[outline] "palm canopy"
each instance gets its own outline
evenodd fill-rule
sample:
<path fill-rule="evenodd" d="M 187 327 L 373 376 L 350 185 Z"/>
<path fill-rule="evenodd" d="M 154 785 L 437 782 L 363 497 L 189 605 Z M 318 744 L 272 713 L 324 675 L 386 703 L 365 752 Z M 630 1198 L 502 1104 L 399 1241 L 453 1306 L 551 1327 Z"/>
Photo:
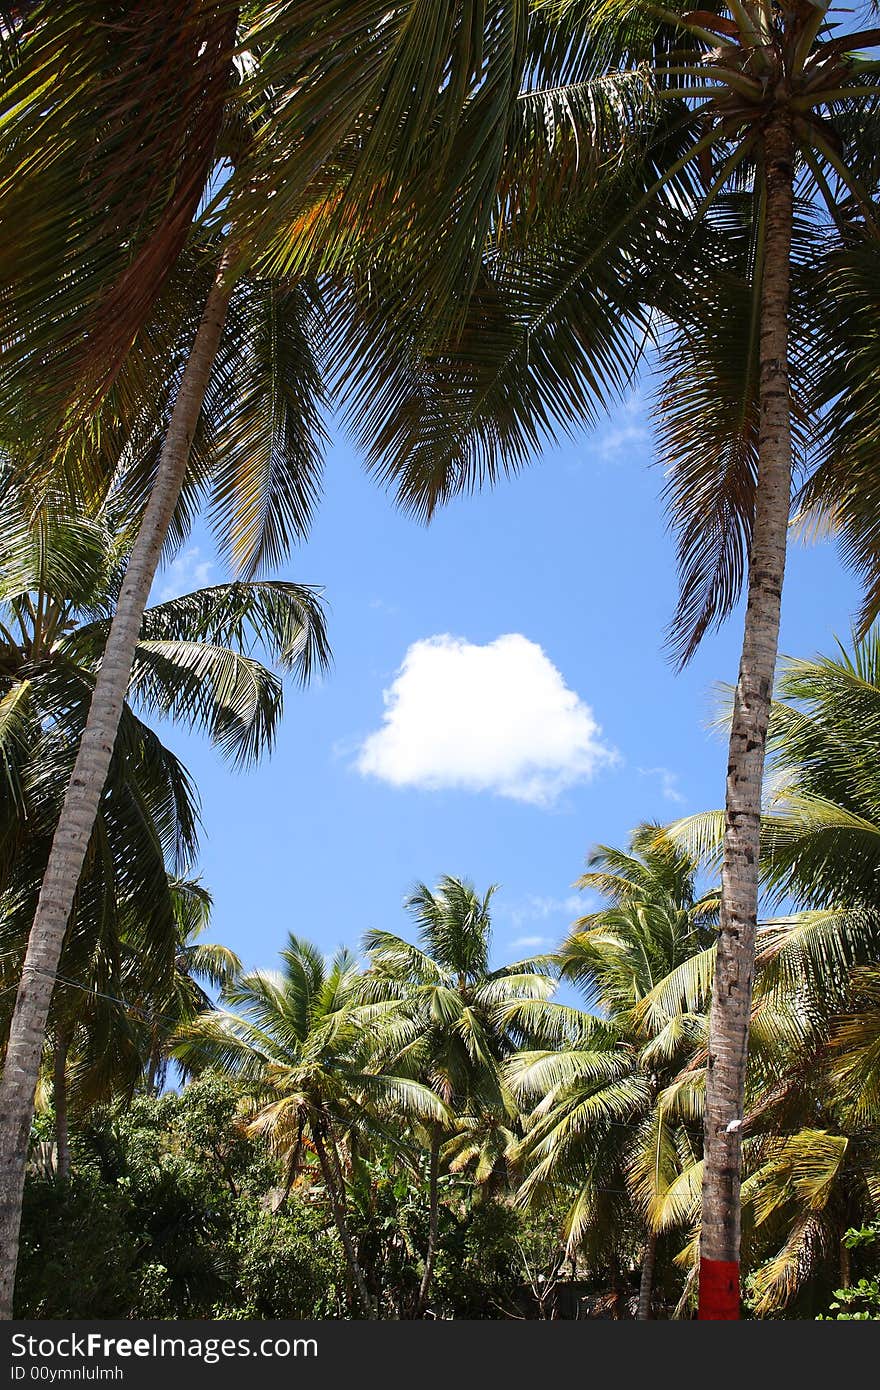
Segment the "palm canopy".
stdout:
<path fill-rule="evenodd" d="M 179 936 L 172 880 L 189 872 L 197 849 L 198 802 L 186 770 L 144 721 L 148 716 L 170 717 L 206 731 L 218 748 L 239 765 L 251 761 L 271 746 L 282 708 L 282 680 L 257 657 L 263 653 L 302 677 L 329 657 L 319 594 L 306 586 L 282 582 L 222 585 L 157 604 L 145 616 L 129 694 L 67 935 L 61 974 L 119 996 L 123 950 L 138 954 L 145 975 L 167 978 Z M 72 514 L 61 499 L 51 499 L 37 508 L 7 469 L 0 480 L 6 522 L 0 542 L 0 885 L 3 947 L 20 957 L 120 585 L 132 530 L 120 501 L 109 496 L 91 513 Z"/>
<path fill-rule="evenodd" d="M 364 940 L 370 963 L 364 984 L 370 995 L 399 1005 L 398 1037 L 390 1040 L 389 1066 L 424 1078 L 463 1121 L 473 1120 L 484 1112 L 510 1117 L 515 1111 L 502 1080 L 500 1067 L 529 1027 L 530 1004 L 546 1001 L 555 989 L 546 960 L 526 960 L 493 970 L 491 963 L 491 929 L 490 906 L 495 887 L 481 896 L 469 882 L 446 874 L 434 890 L 421 883 L 406 902 L 418 930 L 418 945 L 383 930 L 368 931 Z"/>
<path fill-rule="evenodd" d="M 607 1242 L 609 1230 L 625 1234 L 629 1228 L 627 1211 L 633 1204 L 653 1230 L 690 1218 L 699 1189 L 699 1141 L 693 1125 L 692 1073 L 679 1090 L 663 1091 L 705 1047 L 707 999 L 712 976 L 717 896 L 697 893 L 697 862 L 665 838 L 659 826 L 645 824 L 634 831 L 627 851 L 600 845 L 578 885 L 602 892 L 608 905 L 579 920 L 558 954 L 561 974 L 577 983 L 591 1008 L 600 1006 L 602 1016 L 570 1014 L 568 1039 L 558 1037 L 551 1021 L 547 1047 L 520 1052 L 508 1065 L 509 1080 L 522 1102 L 534 1105 L 521 1149 L 528 1171 L 519 1199 L 527 1203 L 554 1189 L 568 1192 L 571 1202 L 565 1228 L 570 1245 L 596 1254 Z"/>
<path fill-rule="evenodd" d="M 698 860 L 669 840 L 659 825 L 647 823 L 634 830 L 628 851 L 600 845 L 590 857 L 588 871 L 577 880 L 576 887 L 601 893 L 609 902 L 605 907 L 580 919 L 559 954 L 561 975 L 577 983 L 590 1007 L 598 1005 L 609 1017 L 622 1018 L 636 1009 L 658 985 L 698 956 L 711 954 L 719 905 L 717 890 L 700 896 L 697 891 Z"/>
<path fill-rule="evenodd" d="M 78 0 L 79 25 L 47 3 L 30 6 L 7 35 L 6 137 L 0 146 L 0 174 L 21 204 L 8 225 L 34 225 L 27 258 L 9 251 L 11 374 L 21 353 L 42 384 L 53 376 L 43 357 L 61 348 L 68 382 L 71 340 L 110 362 L 108 381 L 128 370 L 131 403 L 149 397 L 137 364 L 154 329 L 141 333 L 179 269 L 196 205 L 220 159 L 224 171 L 201 227 L 203 275 L 216 261 L 216 227 L 233 217 L 246 229 L 253 286 L 277 285 L 265 331 L 243 337 L 266 344 L 279 298 L 301 302 L 303 277 L 329 277 L 333 313 L 326 360 L 373 468 L 418 513 L 524 462 L 544 438 L 588 420 L 631 383 L 647 342 L 658 349 L 660 452 L 669 466 L 668 498 L 680 545 L 682 599 L 673 639 L 683 657 L 731 609 L 743 581 L 754 500 L 757 439 L 758 294 L 764 233 L 760 141 L 767 114 L 786 108 L 797 150 L 791 355 L 801 444 L 832 399 L 852 415 L 868 377 L 870 292 L 876 255 L 876 63 L 857 56 L 875 31 L 843 32 L 833 10 L 800 3 L 720 6 L 696 13 L 634 0 L 572 0 L 529 6 L 525 0 L 487 0 L 475 15 L 457 3 L 362 6 L 356 22 L 336 0 L 270 8 L 202 0 L 172 21 L 164 7 L 146 6 L 122 23 L 93 0 Z M 301 528 L 314 494 L 314 457 L 294 470 L 264 443 L 273 410 L 261 395 L 234 437 L 262 441 L 247 470 L 232 447 L 217 503 L 237 506 L 236 557 L 248 564 L 275 557 Z M 827 476 L 851 516 L 870 492 L 842 484 L 843 453 L 830 429 L 822 434 Z M 258 535 L 268 496 L 273 517 L 264 543 Z M 298 470 L 295 503 L 281 500 Z M 312 398 L 288 375 L 299 405 Z M 30 402 L 11 389 L 12 414 Z"/>
<path fill-rule="evenodd" d="M 672 635 L 676 653 L 686 660 L 706 630 L 730 613 L 744 581 L 754 508 L 758 437 L 759 304 L 765 230 L 761 135 L 770 114 L 790 116 L 795 150 L 795 212 L 790 323 L 795 439 L 803 465 L 818 461 L 817 445 L 839 456 L 825 405 L 842 391 L 845 404 L 867 389 L 867 368 L 856 378 L 849 342 L 872 339 L 870 294 L 839 302 L 847 276 L 836 268 L 858 249 L 865 284 L 877 263 L 877 64 L 857 53 L 877 37 L 875 30 L 845 32 L 833 10 L 802 3 L 719 5 L 698 13 L 631 0 L 566 0 L 537 10 L 569 46 L 569 59 L 546 84 L 537 64 L 519 92 L 482 268 L 460 332 L 444 343 L 433 340 L 415 295 L 404 295 L 394 326 L 362 343 L 356 423 L 375 467 L 411 509 L 426 516 L 447 497 L 521 466 L 543 439 L 591 419 L 631 385 L 649 344 L 655 348 L 659 454 L 667 469 L 667 501 L 679 544 L 682 596 Z M 375 364 L 392 336 L 398 365 L 378 373 Z"/>
<path fill-rule="evenodd" d="M 517 89 L 537 50 L 566 51 L 546 38 L 547 25 L 530 24 L 528 0 L 482 0 L 476 10 L 455 0 L 360 4 L 356 14 L 338 0 L 293 5 L 200 0 L 195 4 L 150 3 L 125 14 L 99 0 L 79 0 L 62 15 L 48 2 L 9 9 L 2 31 L 3 90 L 0 96 L 0 183 L 27 253 L 16 257 L 9 241 L 0 245 L 10 324 L 8 370 L 41 362 L 40 398 L 69 397 L 60 379 L 62 349 L 68 348 L 69 381 L 92 371 L 91 397 L 109 384 L 168 281 L 196 213 L 208 228 L 236 226 L 240 260 L 255 265 L 260 275 L 301 277 L 303 265 L 345 261 L 354 239 L 380 241 L 391 234 L 421 273 L 422 293 L 449 319 L 449 284 L 461 284 L 464 301 L 477 273 Z M 19 415 L 31 413 L 32 402 L 19 398 Z"/>
<path fill-rule="evenodd" d="M 370 1062 L 377 1034 L 390 1013 L 389 1005 L 364 1001 L 361 973 L 353 956 L 341 950 L 329 963 L 311 943 L 289 934 L 280 972 L 253 971 L 237 975 L 223 987 L 224 1008 L 204 1012 L 180 1029 L 173 1053 L 189 1071 L 210 1066 L 241 1078 L 252 1090 L 255 1103 L 253 1123 L 295 1167 L 302 1161 L 304 1137 L 355 1130 L 368 1121 L 367 1107 L 379 1112 L 408 1110 L 416 1117 L 443 1121 L 446 1111 L 441 1099 L 413 1079 L 378 1074 Z"/>

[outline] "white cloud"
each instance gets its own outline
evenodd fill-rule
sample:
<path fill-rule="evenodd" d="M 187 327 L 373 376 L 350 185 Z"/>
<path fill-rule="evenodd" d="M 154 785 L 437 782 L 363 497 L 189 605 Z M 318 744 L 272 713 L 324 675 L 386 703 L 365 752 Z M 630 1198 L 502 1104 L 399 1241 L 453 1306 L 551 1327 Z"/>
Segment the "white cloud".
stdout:
<path fill-rule="evenodd" d="M 626 446 L 642 444 L 648 439 L 648 430 L 642 426 L 636 425 L 623 425 L 604 432 L 597 441 L 598 452 L 603 460 L 609 460 L 620 455 Z"/>
<path fill-rule="evenodd" d="M 615 752 L 601 741 L 601 730 L 589 706 L 566 683 L 540 646 L 515 632 L 481 646 L 450 635 L 436 636 L 413 643 L 384 698 L 384 724 L 363 741 L 355 764 L 359 771 L 397 786 L 430 789 L 460 788 L 488 792 L 541 806 L 549 805 L 566 789 L 591 778 L 597 770 L 618 760 Z"/>
<path fill-rule="evenodd" d="M 644 445 L 650 439 L 650 433 L 644 419 L 645 403 L 639 393 L 634 393 L 625 404 L 618 408 L 611 417 L 611 425 L 597 435 L 593 446 L 600 459 L 604 462 L 610 462 L 618 459 L 626 449 Z"/>
<path fill-rule="evenodd" d="M 157 602 L 163 602 L 205 586 L 214 568 L 212 560 L 203 556 L 199 546 L 192 546 L 175 557 L 163 572 L 161 586 L 158 591 Z"/>
<path fill-rule="evenodd" d="M 650 768 L 638 768 L 638 772 L 643 776 L 650 776 L 659 778 L 662 795 L 664 799 L 677 804 L 683 804 L 686 799 L 677 786 L 678 774 L 662 766 Z"/>
<path fill-rule="evenodd" d="M 589 897 L 583 894 L 572 894 L 564 898 L 549 896 L 530 895 L 525 900 L 517 902 L 508 907 L 501 909 L 515 927 L 520 927 L 530 922 L 543 922 L 550 918 L 563 917 L 569 921 L 583 915 L 589 909 Z"/>
<path fill-rule="evenodd" d="M 496 914 L 497 920 L 509 923 L 513 930 L 523 933 L 507 942 L 507 950 L 527 949 L 533 950 L 550 946 L 558 942 L 574 921 L 590 911 L 594 902 L 594 894 L 580 893 L 563 897 L 532 895 L 508 905 L 499 905 Z M 540 931 L 535 930 L 536 925 L 544 929 Z"/>

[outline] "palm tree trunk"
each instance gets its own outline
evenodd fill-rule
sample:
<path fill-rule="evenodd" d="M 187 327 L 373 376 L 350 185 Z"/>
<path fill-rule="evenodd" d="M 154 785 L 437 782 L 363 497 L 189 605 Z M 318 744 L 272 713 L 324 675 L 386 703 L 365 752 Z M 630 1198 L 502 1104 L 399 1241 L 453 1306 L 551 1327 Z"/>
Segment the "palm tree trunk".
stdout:
<path fill-rule="evenodd" d="M 335 1178 L 327 1151 L 320 1133 L 315 1129 L 312 1135 L 331 1209 L 362 1309 L 366 1318 L 374 1319 L 376 1315 L 372 1299 L 359 1263 L 345 1214 L 342 1199 L 337 1189 Z"/>
<path fill-rule="evenodd" d="M 740 1203 L 742 1123 L 755 952 L 761 795 L 766 741 L 775 672 L 790 503 L 792 462 L 788 335 L 793 197 L 793 149 L 790 117 L 783 111 L 768 125 L 763 140 L 766 195 L 760 334 L 760 412 L 758 476 L 750 559 L 744 636 L 729 746 L 720 933 L 710 1016 L 706 1090 L 705 1147 L 700 1254 L 700 1317 L 719 1321 L 739 1318 Z"/>
<path fill-rule="evenodd" d="M 414 1317 L 422 1318 L 428 1301 L 435 1263 L 439 1223 L 439 1191 L 438 1186 L 440 1143 L 440 1133 L 435 1130 L 432 1135 L 429 1164 L 429 1229 L 424 1271 L 419 1290 Z"/>
<path fill-rule="evenodd" d="M 637 1320 L 646 1320 L 650 1318 L 656 1251 L 657 1237 L 655 1231 L 648 1231 L 643 1251 L 637 1312 Z"/>
<path fill-rule="evenodd" d="M 842 1237 L 839 1244 L 839 1273 L 841 1284 L 841 1288 L 846 1288 L 850 1287 L 851 1281 L 851 1251 L 844 1242 Z"/>
<path fill-rule="evenodd" d="M 53 1057 L 53 1103 L 55 1115 L 56 1155 L 56 1173 L 59 1180 L 65 1182 L 69 1179 L 70 1169 L 67 1076 L 67 1061 L 69 1042 L 69 1035 L 60 1024 L 56 1036 Z"/>
<path fill-rule="evenodd" d="M 191 444 L 222 332 L 232 287 L 227 250 L 209 295 L 182 378 L 159 460 L 156 477 L 128 564 L 92 697 L 84 731 L 51 848 L 28 946 L 13 1016 L 0 1091 L 0 1319 L 11 1318 L 23 1186 L 33 1103 L 54 981 L 68 919 L 107 776 L 147 600 L 187 468 Z"/>

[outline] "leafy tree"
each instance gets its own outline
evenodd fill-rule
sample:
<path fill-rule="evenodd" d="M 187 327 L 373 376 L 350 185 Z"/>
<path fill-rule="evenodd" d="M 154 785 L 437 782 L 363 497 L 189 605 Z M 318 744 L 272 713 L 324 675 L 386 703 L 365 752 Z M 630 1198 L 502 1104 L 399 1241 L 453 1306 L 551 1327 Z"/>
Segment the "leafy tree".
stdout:
<path fill-rule="evenodd" d="M 370 1071 L 371 1030 L 380 1027 L 389 1014 L 388 1006 L 363 1003 L 360 973 L 353 958 L 342 950 L 328 966 L 314 946 L 290 934 L 279 973 L 261 971 L 244 974 L 225 988 L 224 999 L 232 1008 L 206 1012 L 181 1029 L 174 1053 L 190 1069 L 210 1067 L 240 1078 L 252 1088 L 255 1104 L 250 1123 L 252 1132 L 266 1135 L 287 1166 L 289 1183 L 299 1174 L 309 1148 L 316 1154 L 321 1177 L 347 1261 L 357 1304 L 365 1317 L 375 1317 L 375 1308 L 352 1237 L 347 1209 L 343 1148 L 348 1134 L 371 1128 L 371 1107 L 389 1108 L 398 1120 L 404 1116 L 442 1123 L 447 1113 L 444 1103 L 416 1080 Z"/>
<path fill-rule="evenodd" d="M 69 1052 L 78 1049 L 79 1080 L 94 1099 L 127 1074 L 133 1084 L 147 1064 L 142 1030 L 112 1000 L 120 998 L 160 1014 L 205 1003 L 184 977 L 187 966 L 216 975 L 233 963 L 219 948 L 205 948 L 188 941 L 208 903 L 203 890 L 183 880 L 197 849 L 198 806 L 187 772 L 143 720 L 158 715 L 204 729 L 225 755 L 244 765 L 271 747 L 282 708 L 281 679 L 257 659 L 255 648 L 300 674 L 327 652 L 321 599 L 312 588 L 287 582 L 217 585 L 154 605 L 145 614 L 136 651 L 129 694 L 120 711 L 120 727 L 94 826 L 87 837 L 84 862 L 58 968 L 65 984 L 56 992 L 52 1023 L 61 1169 L 66 1168 L 64 1095 Z M 60 495 L 37 507 L 8 465 L 0 476 L 5 523 L 0 543 L 3 578 L 0 587 L 0 843 L 0 954 L 5 1004 L 21 970 L 37 896 L 124 575 L 134 532 L 121 498 L 111 491 L 90 511 L 74 513 Z M 154 1038 L 152 1069 L 162 1065 Z M 3 1008 L 3 1031 L 10 1028 L 10 1010 Z"/>
<path fill-rule="evenodd" d="M 26 1190 L 20 1276 L 17 1286 L 17 1315 L 44 1317 L 315 1317 L 337 1314 L 344 1294 L 344 1264 L 322 1205 L 291 1197 L 278 1210 L 279 1171 L 265 1143 L 246 1135 L 243 1121 L 248 1102 L 233 1081 L 208 1075 L 191 1082 L 180 1094 L 140 1095 L 125 1107 L 93 1111 L 73 1133 L 76 1161 L 69 1184 L 61 1185 L 32 1173 Z M 68 1276 L 75 1260 L 77 1280 Z"/>
<path fill-rule="evenodd" d="M 406 902 L 418 932 L 418 946 L 385 930 L 371 930 L 364 939 L 370 961 L 365 983 L 370 997 L 399 1002 L 402 1021 L 390 1038 L 386 1065 L 396 1073 L 410 1075 L 431 1088 L 441 1098 L 458 1133 L 446 1145 L 446 1156 L 458 1170 L 473 1162 L 478 1181 L 487 1181 L 498 1165 L 504 1163 L 517 1123 L 517 1108 L 503 1078 L 503 1063 L 511 1056 L 517 1041 L 516 1013 L 522 1002 L 546 999 L 555 989 L 544 963 L 526 960 L 494 970 L 490 965 L 491 937 L 490 905 L 494 887 L 481 897 L 469 882 L 446 875 L 434 890 L 421 883 Z M 430 1296 L 439 1234 L 441 1165 L 444 1149 L 444 1124 L 438 1120 L 427 1132 L 429 1229 L 415 1316 L 423 1316 Z"/>
<path fill-rule="evenodd" d="M 520 1099 L 535 1103 L 521 1148 L 528 1171 L 519 1198 L 525 1203 L 543 1200 L 548 1192 L 566 1192 L 570 1202 L 565 1229 L 570 1251 L 607 1260 L 615 1282 L 633 1236 L 633 1209 L 637 1212 L 642 1244 L 638 1318 L 649 1318 L 658 1232 L 691 1214 L 700 1173 L 701 1141 L 693 1123 L 691 1088 L 696 1076 L 686 1070 L 684 1086 L 671 1087 L 683 1067 L 704 1049 L 706 1036 L 705 1010 L 714 961 L 718 893 L 701 896 L 696 891 L 697 862 L 670 842 L 655 824 L 638 827 L 627 851 L 600 845 L 577 886 L 602 893 L 607 905 L 579 921 L 558 955 L 563 977 L 578 983 L 589 1009 L 600 1008 L 600 1015 L 546 1012 L 545 1031 L 552 1046 L 520 1052 L 509 1064 L 509 1075 Z"/>

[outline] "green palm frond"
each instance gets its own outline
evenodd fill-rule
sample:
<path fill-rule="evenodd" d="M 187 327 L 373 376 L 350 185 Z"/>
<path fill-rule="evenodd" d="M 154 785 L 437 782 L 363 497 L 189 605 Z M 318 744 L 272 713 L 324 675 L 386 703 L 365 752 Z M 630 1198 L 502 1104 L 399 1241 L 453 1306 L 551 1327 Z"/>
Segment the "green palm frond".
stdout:
<path fill-rule="evenodd" d="M 662 1190 L 652 1199 L 648 1213 L 648 1219 L 653 1228 L 658 1231 L 674 1230 L 691 1224 L 700 1217 L 703 1162 L 699 1160 L 686 1167 Z"/>
<path fill-rule="evenodd" d="M 714 977 L 716 947 L 712 945 L 688 958 L 675 967 L 634 1006 L 634 1016 L 649 1035 L 657 1035 L 670 1020 L 683 1015 L 697 1015 L 706 1009 L 711 991 Z"/>
<path fill-rule="evenodd" d="M 211 516 L 222 547 L 237 571 L 250 577 L 260 566 L 277 566 L 295 541 L 305 540 L 318 501 L 325 436 L 321 420 L 323 383 L 318 364 L 323 330 L 320 302 L 302 283 L 287 289 L 269 281 L 242 284 L 232 302 L 226 330 L 233 345 L 216 387 L 225 405 L 214 427 L 216 464 L 212 472 Z"/>

